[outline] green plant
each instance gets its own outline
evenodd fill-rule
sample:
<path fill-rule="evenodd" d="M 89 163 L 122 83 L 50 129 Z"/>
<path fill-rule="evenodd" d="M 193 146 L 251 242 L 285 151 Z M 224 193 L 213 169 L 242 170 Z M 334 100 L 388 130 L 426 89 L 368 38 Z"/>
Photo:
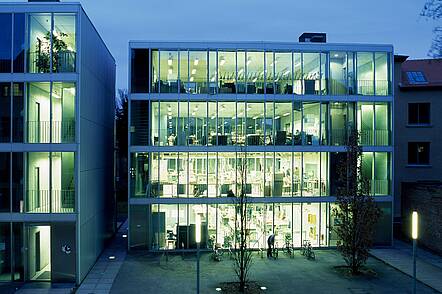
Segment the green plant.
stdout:
<path fill-rule="evenodd" d="M 67 50 L 67 46 L 66 42 L 62 38 L 69 36 L 65 33 L 59 32 L 57 34 L 53 34 L 52 39 L 52 52 L 53 50 L 52 59 L 52 69 L 55 73 L 59 67 L 60 60 L 59 53 Z M 38 72 L 46 73 L 50 72 L 50 46 L 48 46 L 42 50 L 41 45 L 41 41 L 38 41 L 36 45 L 36 53 L 37 53 L 35 61 L 35 65 Z M 51 37 L 50 32 L 47 32 L 44 37 L 46 43 L 50 45 Z"/>
<path fill-rule="evenodd" d="M 337 208 L 333 209 L 334 217 L 340 222 L 334 229 L 338 237 L 337 247 L 344 259 L 352 274 L 356 274 L 360 272 L 361 267 L 365 264 L 369 254 L 369 250 L 372 245 L 373 235 L 375 226 L 380 216 L 380 210 L 375 203 L 373 197 L 370 193 L 371 189 L 370 181 L 362 175 L 362 149 L 359 145 L 359 133 L 353 130 L 348 139 L 346 157 L 338 164 L 337 169 L 339 176 L 339 187 L 337 190 Z"/>

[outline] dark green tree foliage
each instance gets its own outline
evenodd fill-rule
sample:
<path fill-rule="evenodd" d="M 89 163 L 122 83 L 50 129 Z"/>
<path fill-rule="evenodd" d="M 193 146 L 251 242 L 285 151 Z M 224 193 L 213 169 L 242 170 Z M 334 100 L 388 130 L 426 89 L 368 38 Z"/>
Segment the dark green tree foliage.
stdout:
<path fill-rule="evenodd" d="M 338 237 L 337 247 L 344 259 L 352 274 L 356 274 L 360 272 L 361 267 L 365 264 L 368 257 L 369 251 L 372 245 L 374 229 L 381 213 L 379 209 L 376 205 L 370 191 L 370 180 L 362 177 L 362 149 L 359 145 L 359 135 L 357 131 L 353 131 L 349 137 L 347 146 L 346 157 L 337 165 L 340 186 L 337 190 L 337 208 L 333 209 L 333 213 L 339 224 L 334 228 Z"/>
<path fill-rule="evenodd" d="M 442 57 L 442 26 L 440 25 L 442 17 L 442 0 L 427 0 L 422 11 L 420 15 L 428 19 L 436 21 L 437 23 L 433 29 L 434 36 L 431 47 L 429 51 L 428 55 L 433 58 L 438 58 Z"/>
<path fill-rule="evenodd" d="M 240 194 L 234 198 L 235 210 L 236 212 L 235 227 L 234 258 L 234 269 L 238 279 L 240 292 L 245 292 L 247 282 L 249 281 L 250 268 L 252 264 L 252 251 L 248 248 L 249 238 L 248 229 L 249 225 L 248 204 L 248 197 L 246 193 L 246 185 L 247 163 L 246 152 L 240 152 L 237 161 L 238 175 L 237 190 Z"/>

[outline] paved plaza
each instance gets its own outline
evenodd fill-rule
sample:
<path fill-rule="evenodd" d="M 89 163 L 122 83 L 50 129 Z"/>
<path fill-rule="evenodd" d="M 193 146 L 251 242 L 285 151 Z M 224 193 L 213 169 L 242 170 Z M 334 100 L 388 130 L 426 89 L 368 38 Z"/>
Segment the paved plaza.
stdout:
<path fill-rule="evenodd" d="M 373 258 L 368 259 L 368 267 L 375 272 L 367 275 L 352 277 L 347 276 L 334 267 L 343 264 L 341 256 L 334 250 L 316 250 L 317 259 L 313 261 L 307 260 L 297 251 L 293 260 L 281 253 L 279 259 L 275 260 L 261 258 L 258 254 L 254 254 L 254 262 L 251 273 L 251 279 L 268 289 L 264 293 L 411 293 L 412 281 L 410 277 L 378 260 Z M 169 255 L 166 261 L 165 255 L 141 252 L 128 254 L 111 288 L 111 293 L 135 293 L 141 289 L 146 293 L 196 293 L 196 259 L 194 254 L 180 255 Z M 222 262 L 212 262 L 209 252 L 201 256 L 201 293 L 217 293 L 216 289 L 220 283 L 234 281 L 234 274 L 231 260 L 226 256 Z M 418 283 L 418 293 L 438 293 L 422 283 Z"/>

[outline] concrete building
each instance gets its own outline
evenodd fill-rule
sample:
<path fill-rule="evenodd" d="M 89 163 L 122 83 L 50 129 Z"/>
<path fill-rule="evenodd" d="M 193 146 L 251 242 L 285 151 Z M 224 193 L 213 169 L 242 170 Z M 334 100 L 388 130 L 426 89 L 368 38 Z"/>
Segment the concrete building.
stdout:
<path fill-rule="evenodd" d="M 105 240 L 114 232 L 113 139 L 115 80 L 115 61 L 79 3 L 49 3 L 0 3 L 0 200 L 0 281 L 43 281 L 80 283 L 96 260 L 103 248 Z"/>
<path fill-rule="evenodd" d="M 412 209 L 420 209 L 422 218 L 422 231 L 428 241 L 426 246 L 442 253 L 442 247 L 434 242 L 440 238 L 440 215 L 442 211 L 442 204 L 437 196 L 441 194 L 442 174 L 442 143 L 440 139 L 442 131 L 442 116 L 438 116 L 442 111 L 442 59 L 407 60 L 407 56 L 395 56 L 395 132 L 395 186 L 395 216 L 398 225 L 397 231 L 409 236 L 409 217 Z M 415 195 L 419 191 L 420 195 Z"/>
<path fill-rule="evenodd" d="M 215 244 L 227 249 L 235 242 L 235 207 L 232 200 L 238 192 L 241 177 L 240 166 L 247 166 L 245 192 L 249 196 L 250 248 L 266 248 L 268 236 L 274 232 L 277 246 L 283 247 L 287 241 L 299 248 L 307 240 L 316 248 L 336 245 L 336 237 L 332 231 L 335 221 L 331 214 L 336 198 L 337 176 L 336 165 L 345 153 L 348 133 L 354 129 L 360 131 L 363 148 L 362 172 L 371 182 L 371 191 L 383 213 L 376 232 L 376 244 L 390 245 L 392 241 L 392 208 L 393 198 L 392 179 L 393 139 L 392 130 L 393 88 L 393 48 L 389 45 L 332 44 L 327 43 L 233 42 L 164 42 L 134 41 L 129 43 L 130 76 L 129 105 L 129 249 L 146 248 L 150 250 L 194 250 L 197 219 L 201 219 L 202 247 L 210 249 Z"/>

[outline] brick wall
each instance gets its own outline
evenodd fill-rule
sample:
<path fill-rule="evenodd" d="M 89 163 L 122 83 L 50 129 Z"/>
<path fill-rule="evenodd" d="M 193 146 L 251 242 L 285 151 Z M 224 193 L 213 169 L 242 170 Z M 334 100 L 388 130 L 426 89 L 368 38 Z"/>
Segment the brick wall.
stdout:
<path fill-rule="evenodd" d="M 409 238 L 411 237 L 411 214 L 413 210 L 417 210 L 419 214 L 419 238 L 418 243 L 423 246 L 437 253 L 442 254 L 442 183 L 438 182 L 428 183 L 415 182 L 413 183 L 402 183 L 402 196 L 401 212 L 402 214 L 402 231 L 403 235 Z"/>

